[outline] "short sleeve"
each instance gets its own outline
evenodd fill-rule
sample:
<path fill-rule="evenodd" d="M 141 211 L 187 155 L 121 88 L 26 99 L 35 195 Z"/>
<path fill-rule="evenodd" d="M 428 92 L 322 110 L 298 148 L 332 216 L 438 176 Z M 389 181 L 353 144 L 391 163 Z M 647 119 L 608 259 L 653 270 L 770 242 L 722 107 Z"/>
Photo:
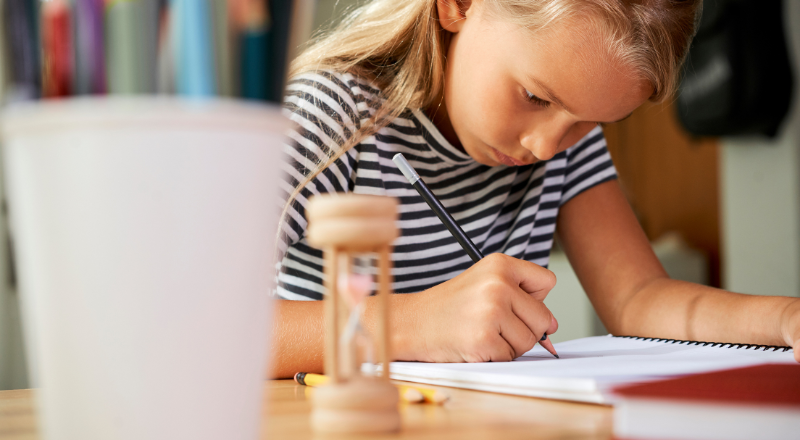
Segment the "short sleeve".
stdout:
<path fill-rule="evenodd" d="M 284 112 L 293 124 L 286 137 L 280 193 L 280 205 L 284 210 L 280 225 L 276 259 L 277 263 L 276 293 L 280 298 L 301 300 L 322 299 L 322 252 L 308 245 L 305 239 L 307 227 L 306 212 L 308 201 L 314 195 L 337 192 L 344 193 L 351 192 L 355 185 L 358 163 L 358 144 L 332 162 L 330 161 L 358 131 L 371 114 L 367 104 L 372 98 L 371 91 L 352 75 L 327 72 L 312 72 L 295 77 L 288 83 L 284 103 Z M 294 190 L 302 185 L 301 190 L 293 197 Z"/>
<path fill-rule="evenodd" d="M 587 135 L 574 145 L 566 150 L 567 156 L 566 174 L 560 204 L 562 206 L 577 195 L 595 186 L 607 181 L 617 179 L 617 173 L 610 156 L 602 130 L 599 126 L 590 131 Z"/>
<path fill-rule="evenodd" d="M 294 190 L 322 165 L 329 161 L 361 126 L 361 119 L 357 111 L 356 98 L 343 75 L 322 72 L 305 74 L 291 80 L 288 85 L 284 102 L 284 112 L 293 124 L 287 135 L 282 166 L 284 176 L 281 183 L 281 203 L 283 207 Z M 289 246 L 303 239 L 307 225 L 305 218 L 305 209 L 308 199 L 313 195 L 336 192 L 349 192 L 353 185 L 356 165 L 354 149 L 345 154 L 332 163 L 305 185 L 288 207 L 281 226 L 281 254 Z"/>

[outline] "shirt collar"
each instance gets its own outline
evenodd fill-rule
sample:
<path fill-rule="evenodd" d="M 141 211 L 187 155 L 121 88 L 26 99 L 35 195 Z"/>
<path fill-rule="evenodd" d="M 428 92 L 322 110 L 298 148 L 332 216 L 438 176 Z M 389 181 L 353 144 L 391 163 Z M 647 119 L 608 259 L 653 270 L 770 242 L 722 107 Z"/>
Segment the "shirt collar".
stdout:
<path fill-rule="evenodd" d="M 411 109 L 414 119 L 424 138 L 430 146 L 432 151 L 444 161 L 449 163 L 465 165 L 476 161 L 465 152 L 453 146 L 450 142 L 446 140 L 439 130 L 422 110 L 418 109 Z"/>

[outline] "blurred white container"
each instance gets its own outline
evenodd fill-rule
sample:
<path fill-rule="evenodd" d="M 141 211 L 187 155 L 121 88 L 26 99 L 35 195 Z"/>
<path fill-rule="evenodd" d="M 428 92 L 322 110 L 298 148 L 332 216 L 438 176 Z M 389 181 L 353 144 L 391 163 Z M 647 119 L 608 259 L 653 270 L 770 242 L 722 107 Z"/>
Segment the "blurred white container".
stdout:
<path fill-rule="evenodd" d="M 36 386 L 43 439 L 105 440 L 128 439 L 254 439 L 258 436 L 268 344 L 273 245 L 278 211 L 276 195 L 282 136 L 286 124 L 277 108 L 225 101 L 186 102 L 168 98 L 88 99 L 20 105 L 3 113 L 2 130 L 10 216 L 32 380 Z"/>

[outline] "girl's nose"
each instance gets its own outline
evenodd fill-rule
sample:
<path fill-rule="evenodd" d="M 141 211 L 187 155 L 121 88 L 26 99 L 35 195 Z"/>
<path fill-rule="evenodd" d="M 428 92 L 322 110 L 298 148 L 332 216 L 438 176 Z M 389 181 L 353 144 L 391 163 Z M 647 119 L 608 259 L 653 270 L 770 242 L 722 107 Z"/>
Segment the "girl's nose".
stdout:
<path fill-rule="evenodd" d="M 542 161 L 551 159 L 559 150 L 559 148 L 570 129 L 570 124 L 551 124 L 539 125 L 533 128 L 522 136 L 521 141 L 522 146 L 534 154 L 537 159 Z"/>

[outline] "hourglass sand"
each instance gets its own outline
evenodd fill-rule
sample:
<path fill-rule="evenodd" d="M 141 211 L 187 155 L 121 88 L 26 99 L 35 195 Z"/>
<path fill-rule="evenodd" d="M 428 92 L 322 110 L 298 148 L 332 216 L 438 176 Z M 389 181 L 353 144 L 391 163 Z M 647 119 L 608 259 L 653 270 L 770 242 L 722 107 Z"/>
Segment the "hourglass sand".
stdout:
<path fill-rule="evenodd" d="M 312 401 L 312 427 L 316 432 L 339 433 L 367 433 L 397 431 L 400 427 L 400 419 L 397 407 L 399 399 L 398 391 L 389 381 L 389 366 L 391 354 L 388 320 L 388 296 L 390 292 L 390 245 L 399 234 L 396 226 L 397 202 L 394 198 L 351 194 L 331 194 L 311 197 L 306 213 L 309 224 L 307 236 L 309 244 L 324 250 L 325 294 L 325 374 L 331 378 L 329 384 L 315 390 Z M 377 254 L 377 322 L 375 335 L 369 335 L 359 323 L 364 301 L 371 291 L 372 280 L 367 276 L 352 274 L 353 257 L 363 254 Z M 362 357 L 375 358 L 383 367 L 379 376 L 364 374 L 361 370 Z M 365 339 L 371 339 L 372 344 L 358 344 Z"/>

